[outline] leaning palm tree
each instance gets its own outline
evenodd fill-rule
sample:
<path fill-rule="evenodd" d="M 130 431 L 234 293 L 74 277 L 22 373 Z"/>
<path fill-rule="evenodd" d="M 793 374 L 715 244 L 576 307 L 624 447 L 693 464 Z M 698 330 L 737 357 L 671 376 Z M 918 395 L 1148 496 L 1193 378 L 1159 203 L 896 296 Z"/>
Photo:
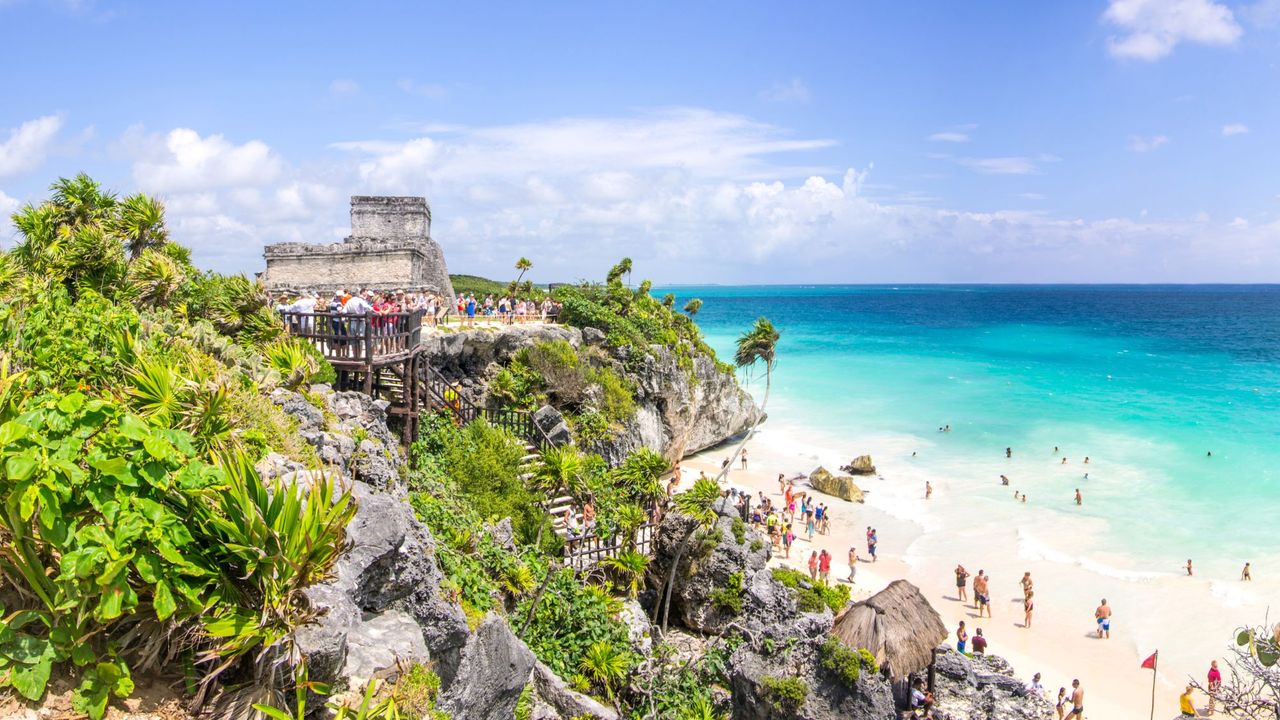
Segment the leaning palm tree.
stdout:
<path fill-rule="evenodd" d="M 690 318 L 694 318 L 700 310 L 703 304 L 702 300 L 698 298 L 694 298 L 685 304 L 683 308 L 684 312 L 688 314 Z"/>
<path fill-rule="evenodd" d="M 734 356 L 735 365 L 739 368 L 751 368 L 758 362 L 764 362 L 766 386 L 764 395 L 760 404 L 760 412 L 749 431 L 744 434 L 742 441 L 717 476 L 717 481 L 724 478 L 765 416 L 764 411 L 768 401 L 771 385 L 771 373 L 776 361 L 776 348 L 780 335 L 768 318 L 760 317 L 755 322 L 750 330 L 742 334 L 738 339 Z"/>
<path fill-rule="evenodd" d="M 607 284 L 612 285 L 616 283 L 620 283 L 623 275 L 627 275 L 629 277 L 632 270 L 632 259 L 624 257 L 614 266 L 609 271 L 606 276 L 606 280 Z"/>
<path fill-rule="evenodd" d="M 518 285 L 526 272 L 532 267 L 532 263 L 528 258 L 520 257 L 515 264 L 514 268 L 520 271 L 520 272 L 514 283 L 514 284 Z"/>
<path fill-rule="evenodd" d="M 705 532 L 714 526 L 717 515 L 714 508 L 715 503 L 721 496 L 718 482 L 701 476 L 689 490 L 676 495 L 673 500 L 677 512 L 692 519 L 694 523 L 682 539 L 667 573 L 663 586 L 660 592 L 664 600 L 655 607 L 655 622 L 660 614 L 662 631 L 666 632 L 671 598 L 675 583 L 676 573 L 694 537 L 701 532 Z"/>

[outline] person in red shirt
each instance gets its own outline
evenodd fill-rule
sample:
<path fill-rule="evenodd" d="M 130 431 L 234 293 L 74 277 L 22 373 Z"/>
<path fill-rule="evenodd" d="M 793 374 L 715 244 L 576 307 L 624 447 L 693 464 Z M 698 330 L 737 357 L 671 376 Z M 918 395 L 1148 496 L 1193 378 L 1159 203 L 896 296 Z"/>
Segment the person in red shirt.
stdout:
<path fill-rule="evenodd" d="M 985 651 L 987 647 L 988 641 L 984 636 L 981 628 L 975 628 L 975 634 L 971 641 L 974 654 L 985 655 Z"/>
<path fill-rule="evenodd" d="M 831 555 L 823 548 L 819 557 L 819 578 L 825 583 L 829 581 L 829 577 L 831 564 Z"/>
<path fill-rule="evenodd" d="M 1211 716 L 1215 710 L 1215 703 L 1214 694 L 1220 690 L 1222 682 L 1222 677 L 1217 665 L 1217 661 L 1213 660 L 1207 676 L 1207 688 L 1209 696 L 1208 713 Z"/>

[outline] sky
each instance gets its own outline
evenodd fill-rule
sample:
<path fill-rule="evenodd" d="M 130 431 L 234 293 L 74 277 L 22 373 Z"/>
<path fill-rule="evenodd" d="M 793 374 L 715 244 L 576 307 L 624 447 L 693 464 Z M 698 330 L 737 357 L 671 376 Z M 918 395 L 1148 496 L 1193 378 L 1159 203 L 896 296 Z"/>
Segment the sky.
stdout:
<path fill-rule="evenodd" d="M 656 283 L 1133 282 L 1280 282 L 1280 0 L 1065 0 L 1058 2 L 767 2 L 153 3 L 136 0 L 0 0 L 0 215 L 45 198 L 51 181 L 84 171 L 122 194 L 143 191 L 164 199 L 172 238 L 192 248 L 198 265 L 226 272 L 260 272 L 265 243 L 339 241 L 349 233 L 349 195 L 426 195 L 451 271 L 507 278 L 517 257 L 530 257 L 536 282 L 599 278 L 623 255 Z M 12 245 L 17 233 L 5 222 L 0 244 Z"/>

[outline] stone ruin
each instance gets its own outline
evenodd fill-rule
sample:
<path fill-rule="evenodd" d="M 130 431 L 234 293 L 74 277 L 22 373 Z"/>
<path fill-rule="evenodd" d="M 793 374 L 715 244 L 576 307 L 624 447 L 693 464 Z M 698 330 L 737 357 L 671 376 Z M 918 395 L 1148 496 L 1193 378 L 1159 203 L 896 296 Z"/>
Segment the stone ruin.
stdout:
<path fill-rule="evenodd" d="M 363 289 L 426 291 L 452 298 L 454 293 L 441 247 L 430 237 L 431 211 L 425 197 L 353 196 L 351 200 L 351 235 L 338 244 L 281 243 L 265 246 L 264 253 L 266 268 L 261 280 L 269 291 L 292 291 L 311 290 L 323 294 L 345 289 L 354 292 Z"/>

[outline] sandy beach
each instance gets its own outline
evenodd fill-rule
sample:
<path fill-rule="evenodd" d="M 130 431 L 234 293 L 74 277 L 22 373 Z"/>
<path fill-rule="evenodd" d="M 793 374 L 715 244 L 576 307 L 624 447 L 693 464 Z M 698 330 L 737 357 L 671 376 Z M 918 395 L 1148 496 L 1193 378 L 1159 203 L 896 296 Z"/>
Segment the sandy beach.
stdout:
<path fill-rule="evenodd" d="M 905 578 L 922 588 L 952 633 L 962 619 L 970 633 L 981 627 L 990 644 L 988 652 L 1008 658 L 1024 681 L 1039 671 L 1050 702 L 1077 677 L 1086 691 L 1086 716 L 1098 720 L 1148 717 L 1152 694 L 1152 672 L 1139 666 L 1153 651 L 1161 651 L 1155 687 L 1155 717 L 1179 718 L 1177 700 L 1190 675 L 1202 679 L 1212 659 L 1221 658 L 1238 625 L 1263 622 L 1267 598 L 1280 597 L 1280 586 L 1272 579 L 1241 583 L 1233 561 L 1197 563 L 1197 576 L 1188 577 L 1182 568 L 1133 568 L 1122 554 L 1094 543 L 1100 520 L 1088 518 L 1046 520 L 1036 517 L 1036 503 L 1050 500 L 1033 489 L 1027 505 L 1015 502 L 1011 487 L 1004 508 L 989 496 L 966 491 L 976 479 L 927 477 L 911 464 L 918 438 L 886 437 L 849 442 L 844 453 L 830 449 L 810 430 L 771 421 L 748 442 L 749 470 L 735 463 L 728 485 L 780 498 L 777 474 L 808 473 L 820 464 L 833 470 L 857 454 L 872 453 L 878 475 L 859 477 L 858 484 L 868 495 L 864 505 L 815 493 L 831 510 L 831 533 L 805 540 L 801 526 L 789 560 L 779 552 L 771 562 L 805 570 L 809 552 L 825 548 L 834 555 L 832 578 L 848 577 L 848 548 L 857 547 L 860 557 L 854 599 L 874 594 L 894 579 Z M 958 562 L 975 575 L 981 568 L 991 578 L 992 618 L 979 618 L 972 604 L 957 601 L 954 570 Z M 732 449 L 726 445 L 683 460 L 685 487 L 702 471 L 713 476 Z M 1021 576 L 1029 570 L 1035 583 L 1036 605 L 1032 629 L 1023 628 Z M 1114 609 L 1111 640 L 1097 639 L 1093 611 L 1104 596 Z M 879 531 L 878 562 L 867 563 L 865 533 L 868 524 Z M 932 498 L 924 500 L 924 480 L 934 484 Z M 1071 506 L 1069 490 L 1052 501 Z M 1010 523 L 1009 512 L 1026 512 L 1026 518 Z M 797 488 L 813 492 L 802 480 Z"/>

